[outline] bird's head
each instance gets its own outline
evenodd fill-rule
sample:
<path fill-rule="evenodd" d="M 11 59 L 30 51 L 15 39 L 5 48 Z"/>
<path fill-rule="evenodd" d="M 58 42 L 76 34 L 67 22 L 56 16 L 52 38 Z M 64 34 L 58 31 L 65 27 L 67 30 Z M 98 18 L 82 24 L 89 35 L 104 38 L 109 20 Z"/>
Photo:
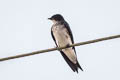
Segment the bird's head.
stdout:
<path fill-rule="evenodd" d="M 63 21 L 64 20 L 63 16 L 59 14 L 56 14 L 51 17 L 47 19 L 54 21 L 52 22 L 59 21 Z"/>

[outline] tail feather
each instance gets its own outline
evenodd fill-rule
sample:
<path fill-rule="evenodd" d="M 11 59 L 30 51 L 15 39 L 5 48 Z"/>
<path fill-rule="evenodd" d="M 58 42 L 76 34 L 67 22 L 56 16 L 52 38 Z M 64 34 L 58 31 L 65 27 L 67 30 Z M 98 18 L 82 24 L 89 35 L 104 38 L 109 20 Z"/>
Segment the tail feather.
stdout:
<path fill-rule="evenodd" d="M 79 64 L 77 60 L 77 63 L 75 64 L 69 60 L 69 58 L 61 51 L 60 50 L 61 54 L 70 67 L 73 71 L 78 73 L 78 68 L 80 68 L 83 72 L 83 70 Z"/>
<path fill-rule="evenodd" d="M 76 65 L 83 71 L 82 67 L 80 65 L 78 61 Z"/>

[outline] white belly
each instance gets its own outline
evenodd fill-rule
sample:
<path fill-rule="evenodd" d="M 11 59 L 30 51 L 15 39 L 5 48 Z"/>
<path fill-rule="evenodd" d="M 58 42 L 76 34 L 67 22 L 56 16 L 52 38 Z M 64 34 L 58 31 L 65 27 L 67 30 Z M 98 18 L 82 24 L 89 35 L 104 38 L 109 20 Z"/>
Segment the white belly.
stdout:
<path fill-rule="evenodd" d="M 68 44 L 71 45 L 72 43 L 70 36 L 68 33 L 67 29 L 62 27 L 63 26 L 54 26 L 52 29 L 54 37 L 55 37 L 56 43 L 58 47 L 62 47 L 68 45 Z M 76 63 L 76 56 L 74 50 L 71 48 L 65 48 L 67 49 L 62 49 L 62 50 L 69 59 L 74 63 Z"/>

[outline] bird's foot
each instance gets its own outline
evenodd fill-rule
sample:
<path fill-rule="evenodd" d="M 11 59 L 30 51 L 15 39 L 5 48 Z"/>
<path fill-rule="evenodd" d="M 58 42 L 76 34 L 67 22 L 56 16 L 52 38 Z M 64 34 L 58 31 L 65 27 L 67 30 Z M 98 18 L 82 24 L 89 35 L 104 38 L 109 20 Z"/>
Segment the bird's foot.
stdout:
<path fill-rule="evenodd" d="M 69 48 L 70 46 L 70 44 L 68 44 L 67 43 L 66 48 Z"/>
<path fill-rule="evenodd" d="M 62 51 L 63 50 L 58 48 L 60 47 L 56 47 L 56 48 L 58 51 Z"/>

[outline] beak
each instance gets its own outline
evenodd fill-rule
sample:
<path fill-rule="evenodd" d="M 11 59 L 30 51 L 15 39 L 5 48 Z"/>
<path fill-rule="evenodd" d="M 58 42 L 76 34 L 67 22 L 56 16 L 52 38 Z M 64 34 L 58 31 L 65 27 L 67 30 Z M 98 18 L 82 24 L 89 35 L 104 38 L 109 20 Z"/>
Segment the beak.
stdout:
<path fill-rule="evenodd" d="M 48 18 L 48 20 L 52 20 L 52 18 Z"/>

